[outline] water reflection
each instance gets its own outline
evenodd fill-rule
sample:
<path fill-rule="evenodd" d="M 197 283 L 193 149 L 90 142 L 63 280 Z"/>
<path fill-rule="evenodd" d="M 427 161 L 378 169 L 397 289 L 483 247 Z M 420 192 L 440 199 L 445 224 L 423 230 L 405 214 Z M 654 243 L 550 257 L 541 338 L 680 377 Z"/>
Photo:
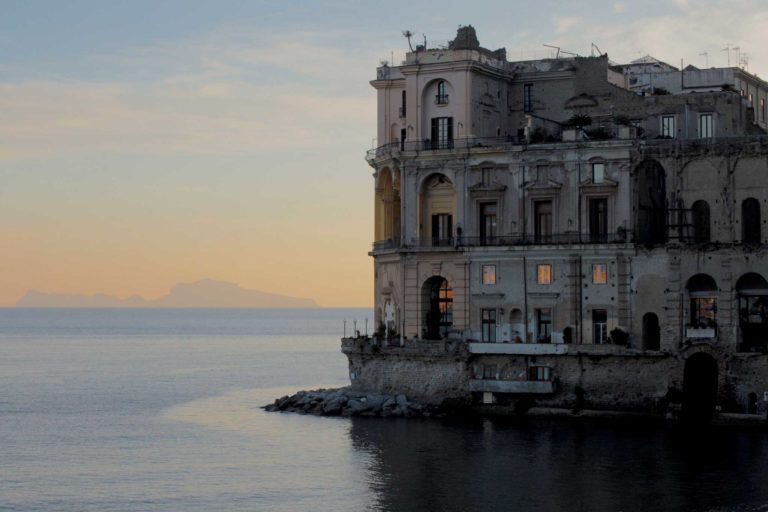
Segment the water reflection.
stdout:
<path fill-rule="evenodd" d="M 508 419 L 462 421 L 380 421 L 360 418 L 352 421 L 350 435 L 354 450 L 369 454 L 368 483 L 381 511 L 466 510 L 620 510 L 624 511 L 671 510 L 752 510 L 768 502 L 768 483 L 765 478 L 768 462 L 768 436 L 758 431 L 714 429 L 696 433 L 677 427 L 650 425 Z"/>

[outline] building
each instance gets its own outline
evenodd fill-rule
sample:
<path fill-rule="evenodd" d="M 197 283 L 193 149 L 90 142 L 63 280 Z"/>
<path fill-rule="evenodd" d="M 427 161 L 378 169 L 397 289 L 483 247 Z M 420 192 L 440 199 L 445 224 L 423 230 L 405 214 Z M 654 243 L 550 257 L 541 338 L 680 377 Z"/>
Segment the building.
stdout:
<path fill-rule="evenodd" d="M 492 51 L 481 47 L 470 25 L 445 49 L 416 48 L 400 66 L 381 65 L 372 84 L 378 95 L 378 146 L 366 154 L 375 179 L 375 222 L 373 251 L 378 334 L 372 339 L 343 339 L 353 388 L 405 393 L 419 398 L 470 397 L 485 404 L 531 404 L 663 412 L 678 403 L 693 414 L 709 415 L 716 407 L 729 412 L 764 412 L 768 393 L 768 225 L 768 141 L 748 100 L 735 88 L 661 94 L 639 94 L 630 89 L 626 74 L 604 56 L 508 62 L 503 49 Z"/>

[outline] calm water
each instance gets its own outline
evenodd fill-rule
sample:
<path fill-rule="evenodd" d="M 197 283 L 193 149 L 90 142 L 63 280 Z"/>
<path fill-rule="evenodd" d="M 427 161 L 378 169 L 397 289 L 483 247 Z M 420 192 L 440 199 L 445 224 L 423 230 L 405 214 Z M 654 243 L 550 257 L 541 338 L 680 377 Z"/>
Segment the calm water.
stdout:
<path fill-rule="evenodd" d="M 597 510 L 763 510 L 768 501 L 768 434 L 746 430 L 719 430 L 695 434 L 673 428 L 661 429 L 629 424 L 571 423 L 527 420 L 425 421 L 325 418 L 263 412 L 258 407 L 283 394 L 306 388 L 344 385 L 347 381 L 346 359 L 338 352 L 343 319 L 363 321 L 369 310 L 0 310 L 0 510 L 38 511 L 264 511 Z"/>

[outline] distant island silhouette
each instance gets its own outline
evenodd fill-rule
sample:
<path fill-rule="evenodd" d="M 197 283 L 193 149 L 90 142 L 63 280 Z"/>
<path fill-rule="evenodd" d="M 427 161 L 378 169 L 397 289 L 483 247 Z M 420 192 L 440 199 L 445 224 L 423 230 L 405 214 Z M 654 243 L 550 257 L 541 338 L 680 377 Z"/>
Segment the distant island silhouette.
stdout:
<path fill-rule="evenodd" d="M 209 279 L 204 279 L 190 283 L 179 283 L 173 286 L 168 294 L 153 300 L 147 300 L 139 296 L 133 296 L 123 299 L 104 294 L 88 295 L 45 293 L 34 290 L 30 290 L 16 303 L 16 307 L 29 308 L 313 308 L 319 305 L 312 299 L 291 297 L 262 291 L 245 289 L 234 283 Z"/>

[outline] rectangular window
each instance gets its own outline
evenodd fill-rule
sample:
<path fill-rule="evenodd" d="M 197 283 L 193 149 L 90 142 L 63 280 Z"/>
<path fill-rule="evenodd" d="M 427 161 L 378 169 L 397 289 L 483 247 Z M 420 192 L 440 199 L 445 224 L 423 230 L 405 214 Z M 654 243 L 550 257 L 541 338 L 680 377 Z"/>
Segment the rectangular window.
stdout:
<path fill-rule="evenodd" d="M 761 119 L 764 123 L 766 120 L 766 103 L 764 98 L 761 98 L 760 101 Z"/>
<path fill-rule="evenodd" d="M 401 118 L 406 117 L 407 112 L 406 107 L 406 91 L 402 91 L 401 96 L 401 104 L 400 111 L 399 113 Z"/>
<path fill-rule="evenodd" d="M 551 370 L 549 367 L 541 366 L 530 366 L 529 369 L 529 380 L 536 381 L 551 381 Z"/>
<path fill-rule="evenodd" d="M 714 135 L 713 116 L 710 112 L 706 114 L 699 114 L 699 138 L 712 138 Z"/>
<path fill-rule="evenodd" d="M 593 284 L 607 284 L 607 264 L 592 264 L 592 280 Z"/>
<path fill-rule="evenodd" d="M 524 112 L 533 112 L 533 84 L 524 84 Z"/>
<path fill-rule="evenodd" d="M 605 170 L 605 163 L 592 163 L 592 182 L 595 184 L 600 184 L 604 182 Z"/>
<path fill-rule="evenodd" d="M 552 201 L 536 201 L 534 204 L 534 233 L 535 243 L 549 243 L 552 241 L 553 229 L 553 214 Z"/>
<path fill-rule="evenodd" d="M 496 271 L 496 265 L 482 265 L 481 270 L 482 268 L 482 284 L 487 285 L 492 285 L 496 284 L 496 278 L 497 280 Z"/>
<path fill-rule="evenodd" d="M 551 343 L 552 313 L 551 308 L 535 309 L 537 331 L 536 329 L 536 339 L 537 343 Z"/>
<path fill-rule="evenodd" d="M 675 119 L 675 115 L 666 115 L 661 118 L 661 137 L 675 138 L 676 134 Z"/>
<path fill-rule="evenodd" d="M 401 129 L 400 134 L 400 147 L 401 151 L 405 151 L 406 132 L 407 134 L 406 129 Z"/>
<path fill-rule="evenodd" d="M 481 245 L 492 245 L 496 243 L 497 229 L 497 207 L 496 203 L 480 203 L 480 229 Z"/>
<path fill-rule="evenodd" d="M 453 147 L 453 117 L 438 117 L 431 119 L 431 140 L 428 149 L 449 149 Z"/>
<path fill-rule="evenodd" d="M 606 243 L 608 231 L 607 198 L 594 198 L 589 200 L 589 234 L 591 243 Z"/>
<path fill-rule="evenodd" d="M 593 335 L 593 342 L 596 344 L 602 344 L 607 342 L 607 310 L 596 309 L 592 311 Z"/>
<path fill-rule="evenodd" d="M 432 242 L 434 246 L 448 246 L 452 245 L 452 215 L 448 214 L 437 214 L 432 216 Z"/>
<path fill-rule="evenodd" d="M 551 284 L 552 274 L 552 264 L 538 264 L 537 267 L 537 284 L 541 284 L 546 285 Z"/>
<path fill-rule="evenodd" d="M 496 309 L 482 309 L 482 342 L 496 342 Z"/>

